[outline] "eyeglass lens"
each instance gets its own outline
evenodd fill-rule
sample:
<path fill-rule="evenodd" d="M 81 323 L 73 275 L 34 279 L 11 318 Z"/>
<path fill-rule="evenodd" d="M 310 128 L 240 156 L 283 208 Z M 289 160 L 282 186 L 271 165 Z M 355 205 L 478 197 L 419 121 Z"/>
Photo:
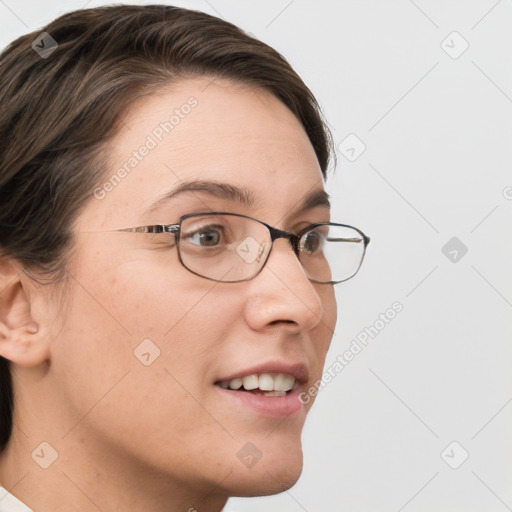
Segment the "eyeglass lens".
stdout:
<path fill-rule="evenodd" d="M 243 281 L 255 276 L 265 263 L 271 246 L 270 232 L 265 226 L 256 220 L 234 215 L 203 215 L 187 217 L 182 220 L 178 244 L 181 261 L 188 269 L 197 274 L 217 281 L 230 282 Z M 364 240 L 359 232 L 350 227 L 331 225 L 319 225 L 303 234 L 300 243 L 299 259 L 308 278 L 313 281 L 321 283 L 338 282 L 349 279 L 357 272 L 362 261 L 365 248 Z"/>

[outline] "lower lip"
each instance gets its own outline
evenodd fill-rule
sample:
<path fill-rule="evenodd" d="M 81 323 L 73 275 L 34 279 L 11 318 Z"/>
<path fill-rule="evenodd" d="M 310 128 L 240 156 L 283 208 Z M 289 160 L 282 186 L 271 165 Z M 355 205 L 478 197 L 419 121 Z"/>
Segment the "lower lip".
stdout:
<path fill-rule="evenodd" d="M 301 389 L 301 385 L 292 390 L 284 396 L 267 397 L 263 395 L 258 395 L 248 392 L 238 391 L 226 389 L 216 385 L 215 387 L 227 397 L 252 409 L 261 415 L 270 418 L 283 418 L 297 415 L 303 409 L 303 405 L 299 399 Z"/>

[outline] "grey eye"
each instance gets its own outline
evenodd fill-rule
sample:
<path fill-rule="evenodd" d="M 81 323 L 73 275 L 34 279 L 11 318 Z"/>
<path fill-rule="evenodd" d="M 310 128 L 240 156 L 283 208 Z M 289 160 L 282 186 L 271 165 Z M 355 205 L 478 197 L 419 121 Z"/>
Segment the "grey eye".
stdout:
<path fill-rule="evenodd" d="M 301 246 L 301 250 L 312 253 L 318 252 L 322 250 L 325 238 L 320 232 L 312 231 L 305 234 L 302 240 Z"/>
<path fill-rule="evenodd" d="M 221 239 L 221 235 L 222 227 L 218 226 L 207 226 L 190 234 L 186 234 L 186 239 L 190 242 L 197 245 L 205 247 L 213 247 L 219 244 Z"/>

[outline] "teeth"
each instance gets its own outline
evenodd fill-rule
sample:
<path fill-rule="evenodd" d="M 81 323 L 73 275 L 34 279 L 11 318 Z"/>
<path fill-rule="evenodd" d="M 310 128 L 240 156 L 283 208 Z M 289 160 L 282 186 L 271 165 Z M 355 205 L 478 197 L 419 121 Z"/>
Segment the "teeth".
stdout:
<path fill-rule="evenodd" d="M 228 384 L 230 389 L 236 390 L 242 387 L 243 383 L 243 379 L 241 378 L 235 378 L 235 379 L 230 380 Z"/>
<path fill-rule="evenodd" d="M 258 391 L 253 394 L 255 394 L 262 395 L 267 397 L 282 396 L 286 396 L 286 392 L 284 391 Z"/>
<path fill-rule="evenodd" d="M 279 374 L 275 376 L 274 385 L 274 390 L 279 391 L 287 391 L 293 388 L 295 382 L 295 378 L 291 375 L 283 374 Z"/>
<path fill-rule="evenodd" d="M 243 377 L 243 387 L 247 390 L 252 390 L 258 388 L 259 382 L 258 376 L 254 374 L 247 376 Z"/>
<path fill-rule="evenodd" d="M 226 381 L 219 382 L 219 385 L 225 389 L 237 390 L 242 388 L 248 391 L 256 390 L 265 391 L 265 396 L 283 396 L 285 393 L 293 388 L 295 384 L 295 379 L 292 375 L 286 374 L 275 374 L 263 373 L 261 374 L 256 374 L 248 375 L 242 378 L 237 378 Z"/>
<path fill-rule="evenodd" d="M 259 389 L 263 391 L 270 391 L 274 390 L 274 379 L 272 375 L 268 374 L 261 374 L 259 377 Z"/>
<path fill-rule="evenodd" d="M 266 391 L 265 396 L 273 397 L 271 396 L 286 396 L 286 392 L 282 391 L 269 391 L 271 392 L 267 392 Z"/>

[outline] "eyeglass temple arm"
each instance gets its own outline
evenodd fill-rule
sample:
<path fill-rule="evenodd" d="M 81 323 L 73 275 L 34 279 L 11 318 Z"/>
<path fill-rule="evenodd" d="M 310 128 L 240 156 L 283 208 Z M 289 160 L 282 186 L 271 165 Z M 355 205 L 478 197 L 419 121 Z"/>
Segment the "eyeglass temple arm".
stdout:
<path fill-rule="evenodd" d="M 179 224 L 175 224 L 173 225 L 162 225 L 142 226 L 131 228 L 126 228 L 117 230 L 115 231 L 122 232 L 129 232 L 152 233 L 162 233 L 166 232 L 168 233 L 177 234 L 179 230 Z M 342 241 L 360 243 L 362 240 L 359 238 L 335 238 L 329 237 L 328 240 L 333 241 Z M 368 244 L 371 238 L 363 234 L 365 243 Z M 271 232 L 275 237 L 276 234 L 287 233 L 280 230 L 275 230 L 275 234 Z"/>
<path fill-rule="evenodd" d="M 364 239 L 358 238 L 338 238 L 328 237 L 328 240 L 331 241 L 350 242 L 360 243 L 364 241 L 367 245 L 371 239 L 368 237 L 366 235 Z"/>
<path fill-rule="evenodd" d="M 168 233 L 177 234 L 179 230 L 179 225 L 162 225 L 142 226 L 131 228 L 126 228 L 117 230 L 115 231 L 122 232 L 128 232 L 151 233 Z"/>

